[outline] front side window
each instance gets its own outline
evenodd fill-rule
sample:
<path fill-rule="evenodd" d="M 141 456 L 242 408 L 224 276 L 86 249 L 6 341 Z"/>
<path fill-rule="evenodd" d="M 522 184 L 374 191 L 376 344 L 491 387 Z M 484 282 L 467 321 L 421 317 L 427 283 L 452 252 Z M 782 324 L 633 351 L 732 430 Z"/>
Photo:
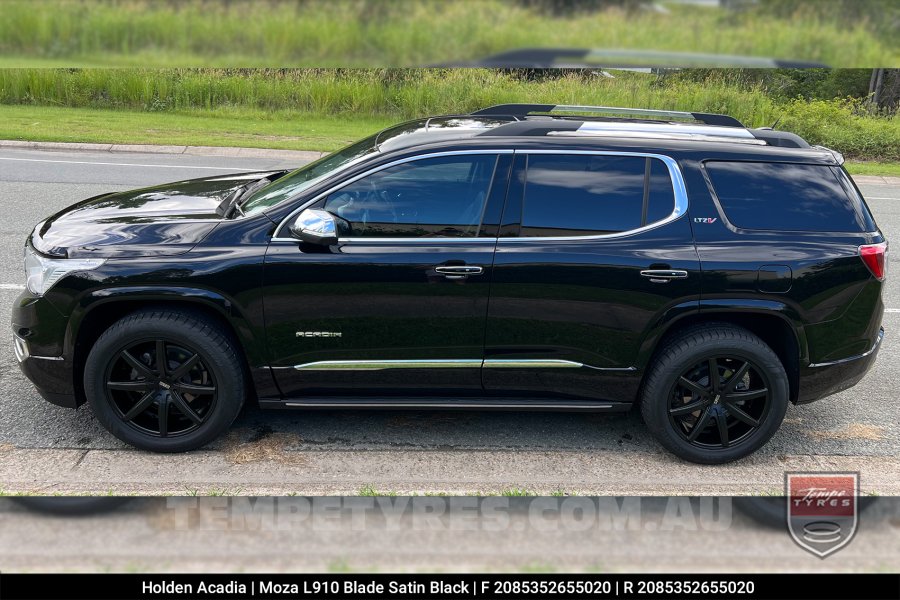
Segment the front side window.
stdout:
<path fill-rule="evenodd" d="M 670 176 L 666 165 L 658 159 L 630 156 L 597 155 L 533 154 L 528 156 L 524 190 L 521 237 L 557 237 L 599 235 L 629 231 L 666 218 L 674 211 L 674 193 Z"/>
<path fill-rule="evenodd" d="M 371 136 L 308 164 L 278 179 L 254 193 L 242 204 L 243 212 L 249 215 L 276 205 L 295 196 L 310 187 L 354 163 L 378 151 L 375 145 L 376 136 Z"/>
<path fill-rule="evenodd" d="M 349 225 L 348 237 L 476 237 L 498 157 L 494 154 L 471 154 L 428 158 L 394 165 L 350 183 L 327 197 L 323 206 L 325 210 L 345 220 Z"/>

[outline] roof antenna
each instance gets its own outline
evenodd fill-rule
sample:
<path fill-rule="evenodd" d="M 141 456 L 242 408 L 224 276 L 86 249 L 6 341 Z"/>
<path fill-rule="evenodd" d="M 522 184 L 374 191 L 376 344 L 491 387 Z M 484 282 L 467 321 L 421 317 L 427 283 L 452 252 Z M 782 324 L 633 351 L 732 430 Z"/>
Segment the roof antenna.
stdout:
<path fill-rule="evenodd" d="M 781 120 L 781 117 L 779 116 L 770 128 L 774 130 L 777 125 Z"/>

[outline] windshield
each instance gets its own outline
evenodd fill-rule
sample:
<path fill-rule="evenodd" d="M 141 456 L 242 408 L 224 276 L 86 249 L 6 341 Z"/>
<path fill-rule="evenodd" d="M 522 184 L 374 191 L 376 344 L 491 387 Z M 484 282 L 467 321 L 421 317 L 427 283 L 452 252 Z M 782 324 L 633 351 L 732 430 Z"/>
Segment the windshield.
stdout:
<path fill-rule="evenodd" d="M 242 205 L 243 212 L 247 215 L 266 209 L 294 196 L 334 173 L 345 166 L 377 151 L 375 143 L 377 134 L 353 144 L 302 167 L 276 180 L 252 194 Z"/>

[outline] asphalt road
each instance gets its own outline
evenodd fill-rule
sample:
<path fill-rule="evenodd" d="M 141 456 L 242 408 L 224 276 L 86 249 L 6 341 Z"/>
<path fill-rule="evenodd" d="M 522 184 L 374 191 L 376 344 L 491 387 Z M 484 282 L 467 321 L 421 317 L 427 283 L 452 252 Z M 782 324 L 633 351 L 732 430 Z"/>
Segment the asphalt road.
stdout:
<path fill-rule="evenodd" d="M 784 470 L 842 469 L 860 471 L 863 490 L 900 496 L 900 404 L 894 374 L 900 370 L 900 338 L 892 332 L 900 329 L 900 286 L 896 275 L 887 280 L 885 327 L 887 335 L 876 366 L 859 386 L 811 406 L 791 407 L 780 431 L 766 447 L 742 462 L 722 467 L 702 467 L 675 460 L 650 437 L 635 411 L 626 415 L 390 411 L 288 412 L 246 409 L 227 438 L 202 451 L 176 456 L 159 456 L 131 450 L 103 430 L 86 407 L 75 412 L 44 403 L 18 370 L 8 335 L 0 335 L 0 488 L 6 491 L 160 493 L 354 493 L 368 484 L 382 491 L 486 493 L 517 487 L 545 493 L 555 491 L 608 494 L 698 493 L 702 494 L 771 493 L 781 489 Z M 289 161 L 275 159 L 3 149 L 0 160 L 0 314 L 7 314 L 22 285 L 21 245 L 34 224 L 51 213 L 81 199 L 101 193 L 212 174 L 292 166 Z M 900 239 L 900 186 L 866 183 L 860 185 L 882 229 L 890 239 Z M 897 252 L 889 254 L 891 264 L 899 261 Z"/>

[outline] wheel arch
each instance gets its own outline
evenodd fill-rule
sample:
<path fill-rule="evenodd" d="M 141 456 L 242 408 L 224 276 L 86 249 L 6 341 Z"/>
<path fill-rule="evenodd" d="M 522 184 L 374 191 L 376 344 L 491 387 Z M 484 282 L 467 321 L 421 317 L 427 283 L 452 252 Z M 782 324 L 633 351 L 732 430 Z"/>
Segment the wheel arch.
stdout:
<path fill-rule="evenodd" d="M 249 322 L 232 301 L 219 294 L 207 290 L 167 288 L 119 288 L 112 292 L 106 291 L 85 298 L 71 315 L 66 336 L 67 353 L 72 357 L 74 386 L 78 406 L 86 402 L 83 384 L 83 373 L 87 357 L 93 344 L 113 323 L 132 313 L 148 310 L 167 310 L 187 311 L 212 320 L 224 328 L 236 343 L 236 351 L 246 369 L 247 381 L 252 383 L 255 370 L 250 367 L 264 362 L 264 351 L 258 336 Z M 251 385 L 247 391 L 253 393 L 255 385 Z"/>
<path fill-rule="evenodd" d="M 726 324 L 738 326 L 748 330 L 769 345 L 781 361 L 788 376 L 791 402 L 796 403 L 799 393 L 800 364 L 807 355 L 806 339 L 802 328 L 795 325 L 786 306 L 775 303 L 771 306 L 757 302 L 747 305 L 742 305 L 738 302 L 729 302 L 706 305 L 701 301 L 698 311 L 682 312 L 658 327 L 645 339 L 642 355 L 643 361 L 637 366 L 642 373 L 642 382 L 648 371 L 647 366 L 651 364 L 657 354 L 673 336 L 689 327 L 707 324 Z"/>

